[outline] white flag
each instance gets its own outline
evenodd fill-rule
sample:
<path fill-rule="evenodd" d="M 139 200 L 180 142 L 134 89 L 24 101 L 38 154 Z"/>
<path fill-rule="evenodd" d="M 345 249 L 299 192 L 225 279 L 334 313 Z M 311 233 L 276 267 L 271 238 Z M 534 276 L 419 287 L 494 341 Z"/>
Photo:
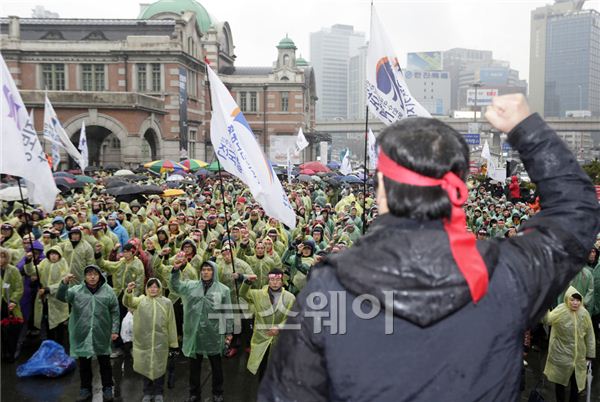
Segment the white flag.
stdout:
<path fill-rule="evenodd" d="M 388 125 L 407 117 L 431 117 L 428 111 L 415 100 L 410 93 L 403 76 L 400 65 L 389 40 L 377 15 L 375 8 L 372 5 L 371 14 L 370 40 L 367 51 L 366 80 L 367 103 L 371 112 L 378 116 L 381 121 Z"/>
<path fill-rule="evenodd" d="M 481 153 L 481 157 L 487 161 L 487 175 L 488 177 L 492 177 L 494 175 L 496 168 L 495 164 L 493 160 L 487 140 L 486 140 L 484 144 L 484 146 Z"/>
<path fill-rule="evenodd" d="M 368 165 L 370 170 L 376 169 L 378 157 L 376 147 L 376 139 L 371 129 L 369 129 L 367 136 L 367 146 L 369 162 Z"/>
<path fill-rule="evenodd" d="M 207 66 L 212 102 L 211 133 L 211 140 L 217 156 L 224 169 L 241 179 L 249 188 L 254 197 L 264 209 L 266 214 L 279 220 L 291 228 L 295 228 L 296 222 L 295 213 L 285 193 L 279 180 L 275 174 L 270 163 L 266 158 L 243 114 L 218 76 Z"/>
<path fill-rule="evenodd" d="M 53 144 L 53 160 L 55 157 L 55 148 L 57 142 L 62 143 L 62 146 L 81 168 L 83 172 L 84 166 L 83 157 L 71 141 L 61 124 L 54 110 L 52 105 L 47 96 L 45 98 L 44 123 L 44 136 L 52 139 Z M 55 166 L 58 166 L 58 162 L 54 161 Z M 58 154 L 58 149 L 56 149 L 56 153 Z"/>
<path fill-rule="evenodd" d="M 27 185 L 29 201 L 33 204 L 39 204 L 48 212 L 53 211 L 56 195 L 60 192 L 56 187 L 54 179 L 41 145 L 17 88 L 9 72 L 2 55 L 0 55 L 2 73 L 2 98 L 0 110 L 1 115 L 0 122 L 0 173 L 22 177 Z"/>
<path fill-rule="evenodd" d="M 350 152 L 351 151 L 347 150 L 342 160 L 340 171 L 342 174 L 347 175 L 351 173 L 352 171 L 351 163 L 349 158 Z"/>
<path fill-rule="evenodd" d="M 296 139 L 295 148 L 295 153 L 297 154 L 307 147 L 309 143 L 306 139 L 303 133 L 302 128 L 300 128 L 298 132 L 297 141 Z"/>
<path fill-rule="evenodd" d="M 82 126 L 81 128 L 79 141 L 78 148 L 81 153 L 82 159 L 82 163 L 81 168 L 82 174 L 85 174 L 84 170 L 88 166 L 89 162 L 88 146 L 87 141 L 84 121 L 82 121 Z"/>

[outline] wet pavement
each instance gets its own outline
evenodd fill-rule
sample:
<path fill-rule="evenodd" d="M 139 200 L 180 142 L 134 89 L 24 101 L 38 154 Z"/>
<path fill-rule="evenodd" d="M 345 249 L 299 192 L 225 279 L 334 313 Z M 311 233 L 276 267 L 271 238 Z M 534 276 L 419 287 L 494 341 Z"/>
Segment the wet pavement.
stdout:
<path fill-rule="evenodd" d="M 71 402 L 75 400 L 79 391 L 79 375 L 77 370 L 59 378 L 32 378 L 20 379 L 16 377 L 16 367 L 30 357 L 38 345 L 34 343 L 27 346 L 23 357 L 15 364 L 1 364 L 1 382 L 0 401 L 5 402 Z M 225 402 L 255 402 L 258 385 L 258 379 L 246 370 L 248 354 L 242 353 L 231 359 L 223 359 L 223 365 L 225 381 Z M 122 394 L 115 401 L 142 401 L 142 377 L 133 371 L 131 357 L 121 357 L 112 360 L 115 389 Z M 526 370 L 526 388 L 520 397 L 520 402 L 526 402 L 530 392 L 539 382 L 545 360 L 545 352 L 537 349 L 531 351 L 527 359 L 529 364 Z M 178 358 L 176 366 L 176 380 L 174 389 L 167 389 L 165 384 L 165 401 L 183 402 L 188 394 L 188 365 L 184 358 Z M 205 402 L 211 401 L 210 363 L 204 358 L 202 370 L 202 397 Z M 94 402 L 102 402 L 100 378 L 96 362 L 94 362 Z M 600 362 L 596 362 L 596 380 L 592 387 L 592 401 L 600 402 Z M 546 382 L 539 387 L 547 402 L 554 402 L 554 385 Z M 585 401 L 585 395 L 581 394 L 580 401 Z"/>

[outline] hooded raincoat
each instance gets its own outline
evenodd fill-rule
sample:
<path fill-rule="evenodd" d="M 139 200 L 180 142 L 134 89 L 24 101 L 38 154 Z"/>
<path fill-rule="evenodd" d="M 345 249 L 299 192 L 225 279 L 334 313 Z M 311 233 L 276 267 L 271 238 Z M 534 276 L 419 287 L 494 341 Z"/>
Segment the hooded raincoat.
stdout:
<path fill-rule="evenodd" d="M 567 386 L 574 370 L 579 393 L 585 389 L 587 366 L 586 359 L 595 358 L 595 339 L 591 319 L 587 310 L 581 305 L 577 311 L 572 311 L 568 306 L 569 298 L 575 294 L 580 294 L 572 285 L 566 292 L 563 303 L 546 315 L 544 321 L 552 326 L 547 359 L 544 373 L 551 382 Z"/>
<path fill-rule="evenodd" d="M 62 256 L 62 250 L 58 245 L 48 249 L 48 253 L 55 252 L 59 254 L 60 258 L 56 263 L 51 262 L 49 258 L 42 260 L 38 267 L 39 272 L 41 287 L 49 290 L 44 296 L 48 304 L 48 321 L 49 329 L 53 329 L 65 321 L 69 318 L 69 309 L 68 304 L 56 298 L 57 292 L 63 277 L 69 274 L 69 267 L 66 261 Z M 34 326 L 39 329 L 42 327 L 43 301 L 37 293 L 34 308 Z M 25 272 L 30 276 L 36 276 L 36 271 L 33 263 L 29 262 L 25 267 Z"/>
<path fill-rule="evenodd" d="M 76 284 L 83 281 L 83 272 L 85 267 L 94 263 L 94 251 L 87 241 L 83 240 L 83 233 L 82 238 L 75 246 L 68 240 L 60 243 L 63 249 L 63 253 L 61 255 L 66 259 L 70 268 L 70 272 L 75 275 Z"/>
<path fill-rule="evenodd" d="M 275 306 L 271 302 L 268 284 L 260 289 L 250 289 L 250 287 L 245 281 L 240 290 L 240 296 L 252 304 L 255 316 L 253 335 L 251 341 L 251 350 L 247 366 L 248 370 L 253 374 L 256 374 L 268 348 L 276 342 L 278 336 L 270 336 L 266 333 L 273 327 L 282 328 L 295 301 L 295 298 L 293 294 L 282 288 L 280 297 L 277 300 Z"/>
<path fill-rule="evenodd" d="M 186 357 L 194 358 L 199 355 L 209 356 L 214 355 L 222 355 L 225 344 L 225 334 L 233 334 L 233 317 L 230 310 L 231 300 L 229 288 L 219 281 L 218 268 L 216 264 L 210 264 L 214 267 L 213 282 L 205 293 L 203 281 L 194 280 L 181 281 L 179 270 L 173 270 L 171 274 L 171 288 L 181 296 L 184 310 L 183 335 L 183 352 Z"/>
<path fill-rule="evenodd" d="M 176 348 L 178 344 L 174 310 L 172 302 L 162 295 L 163 286 L 157 278 L 161 293 L 155 297 L 144 295 L 136 297 L 131 293 L 125 292 L 123 296 L 123 306 L 133 310 L 133 367 L 135 371 L 152 380 L 159 378 L 166 373 L 169 348 Z"/>
<path fill-rule="evenodd" d="M 88 289 L 87 284 L 83 283 L 70 287 L 61 281 L 56 298 L 72 305 L 71 314 L 69 320 L 69 333 L 70 355 L 77 358 L 81 357 L 88 358 L 97 355 L 111 355 L 111 333 L 119 333 L 120 319 L 118 301 L 112 288 L 106 283 L 106 279 L 98 267 L 94 266 L 100 275 L 100 279 L 97 290 L 93 293 Z"/>
<path fill-rule="evenodd" d="M 136 283 L 136 289 L 134 289 L 134 294 L 136 297 L 144 286 L 144 266 L 140 259 L 135 256 L 129 261 L 128 261 L 123 257 L 118 261 L 113 262 L 104 260 L 100 258 L 96 260 L 98 265 L 102 268 L 106 270 L 109 274 L 113 275 L 113 287 L 116 295 L 119 295 L 126 287 L 128 283 L 132 281 Z"/>
<path fill-rule="evenodd" d="M 9 263 L 5 266 L 0 268 L 0 291 L 2 292 L 1 297 L 4 302 L 9 303 L 15 303 L 16 305 L 12 311 L 13 316 L 17 318 L 21 318 L 23 317 L 21 312 L 19 303 L 23 295 L 24 290 L 22 277 L 18 269 Z M 8 249 L 0 248 L 0 253 L 5 253 L 6 257 L 10 259 L 10 253 Z"/>

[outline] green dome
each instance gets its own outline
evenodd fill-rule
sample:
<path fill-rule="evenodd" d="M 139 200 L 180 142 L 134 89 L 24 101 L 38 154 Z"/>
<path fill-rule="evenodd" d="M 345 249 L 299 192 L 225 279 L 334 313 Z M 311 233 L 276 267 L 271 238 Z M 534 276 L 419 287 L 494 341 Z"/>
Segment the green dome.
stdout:
<path fill-rule="evenodd" d="M 277 48 L 282 49 L 297 49 L 293 41 L 289 38 L 288 37 L 286 33 L 286 37 L 281 40 L 277 46 Z"/>
<path fill-rule="evenodd" d="M 309 66 L 309 64 L 305 59 L 300 56 L 300 57 L 296 59 L 296 66 L 299 67 L 305 67 Z"/>
<path fill-rule="evenodd" d="M 193 0 L 160 0 L 147 6 L 139 16 L 138 19 L 150 19 L 157 14 L 166 13 L 171 13 L 180 14 L 186 11 L 191 11 L 195 13 L 200 30 L 205 34 L 213 24 L 213 22 L 210 16 L 204 7 L 199 3 Z"/>

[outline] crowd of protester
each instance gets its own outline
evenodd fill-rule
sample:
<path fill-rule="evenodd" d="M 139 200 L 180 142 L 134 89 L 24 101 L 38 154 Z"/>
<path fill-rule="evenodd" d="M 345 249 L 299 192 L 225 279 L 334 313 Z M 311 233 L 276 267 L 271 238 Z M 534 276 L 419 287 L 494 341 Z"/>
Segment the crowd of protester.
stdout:
<path fill-rule="evenodd" d="M 363 185 L 331 184 L 319 178 L 313 181 L 284 183 L 297 216 L 297 227 L 291 230 L 267 215 L 239 180 L 226 178 L 222 186 L 215 177 L 198 177 L 194 183 L 181 185 L 185 193 L 175 198 L 157 195 L 120 199 L 109 194 L 104 187 L 111 175 L 101 171 L 96 174 L 97 183 L 59 195 L 54 211 L 48 212 L 17 202 L 2 202 L 0 236 L 0 260 L 2 292 L 2 359 L 10 363 L 19 357 L 24 341 L 37 336 L 57 342 L 78 359 L 81 381 L 80 401 L 92 399 L 91 358 L 96 356 L 100 367 L 104 401 L 113 399 L 110 357 L 132 352 L 135 371 L 144 376 L 144 401 L 162 401 L 164 384 L 172 388 L 175 374 L 174 359 L 183 354 L 190 362 L 190 401 L 200 401 L 200 367 L 204 355 L 211 361 L 213 401 L 222 401 L 224 381 L 220 358 L 249 352 L 248 371 L 263 378 L 271 346 L 294 303 L 295 296 L 305 285 L 313 267 L 326 256 L 353 246 L 379 213 L 371 185 L 365 195 Z M 534 186 L 511 177 L 506 183 L 494 182 L 479 175 L 468 179 L 469 199 L 465 205 L 468 229 L 479 239 L 518 237 L 520 226 L 541 209 Z M 557 384 L 569 384 L 569 378 L 562 378 L 560 361 L 583 353 L 575 348 L 593 348 L 589 336 L 578 340 L 570 327 L 560 327 L 565 312 L 587 310 L 589 316 L 579 313 L 585 324 L 591 315 L 597 332 L 600 319 L 600 270 L 597 241 L 588 261 L 544 321 L 552 326 L 546 375 Z M 133 314 L 132 337 L 123 336 L 122 325 L 129 312 Z M 585 365 L 574 370 L 572 379 L 580 388 Z M 574 299 L 580 302 L 582 310 L 573 309 Z M 149 176 L 148 180 L 161 184 L 162 180 Z M 221 305 L 237 307 L 225 311 Z"/>

